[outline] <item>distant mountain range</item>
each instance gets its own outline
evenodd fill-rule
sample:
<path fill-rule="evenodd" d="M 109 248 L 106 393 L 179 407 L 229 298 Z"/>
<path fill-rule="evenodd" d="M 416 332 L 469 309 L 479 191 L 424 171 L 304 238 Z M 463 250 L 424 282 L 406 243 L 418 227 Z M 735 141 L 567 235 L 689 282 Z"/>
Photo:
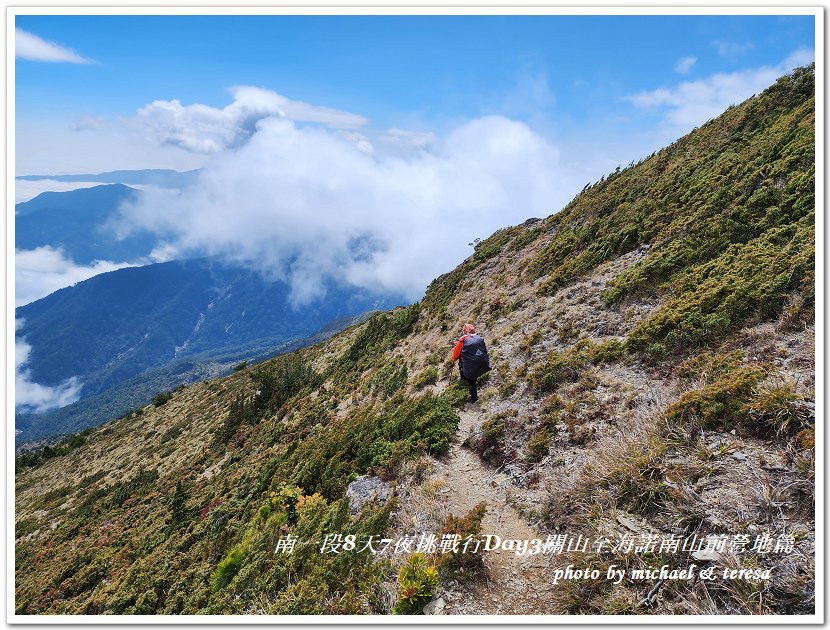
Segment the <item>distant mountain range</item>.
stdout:
<path fill-rule="evenodd" d="M 181 172 L 168 169 L 145 169 L 141 170 L 118 170 L 95 174 L 45 175 L 29 175 L 19 176 L 15 179 L 26 181 L 50 180 L 65 182 L 89 182 L 116 183 L 138 185 L 150 185 L 171 188 L 180 188 L 193 184 L 201 169 Z"/>
<path fill-rule="evenodd" d="M 234 348 L 253 343 L 277 345 L 312 334 L 332 320 L 379 308 L 390 308 L 401 301 L 332 286 L 325 299 L 301 308 L 293 308 L 289 300 L 289 287 L 283 283 L 268 281 L 255 271 L 226 265 L 208 258 L 127 268 L 99 275 L 16 309 L 16 317 L 25 322 L 18 332 L 33 348 L 28 362 L 34 381 L 52 386 L 72 376 L 79 376 L 85 384 L 85 394 L 96 393 L 145 370 L 190 354 Z"/>
<path fill-rule="evenodd" d="M 44 192 L 31 200 L 17 204 L 15 208 L 15 249 L 33 249 L 45 246 L 63 249 L 65 255 L 78 264 L 89 264 L 96 260 L 131 261 L 149 255 L 155 244 L 155 237 L 146 233 L 137 234 L 118 241 L 106 225 L 107 221 L 115 216 L 121 204 L 134 200 L 141 192 L 122 184 L 108 184 L 65 192 Z"/>
<path fill-rule="evenodd" d="M 158 367 L 148 369 L 99 393 L 87 395 L 88 388 L 81 399 L 67 406 L 41 413 L 17 413 L 15 418 L 16 444 L 31 446 L 39 441 L 53 442 L 56 436 L 75 433 L 104 423 L 146 405 L 157 394 L 172 390 L 182 385 L 187 385 L 229 373 L 233 368 L 242 364 L 255 364 L 279 354 L 305 347 L 326 339 L 350 325 L 361 322 L 369 316 L 371 311 L 359 315 L 343 317 L 330 321 L 313 334 L 276 345 L 267 338 L 227 349 L 190 354 L 164 363 Z"/>

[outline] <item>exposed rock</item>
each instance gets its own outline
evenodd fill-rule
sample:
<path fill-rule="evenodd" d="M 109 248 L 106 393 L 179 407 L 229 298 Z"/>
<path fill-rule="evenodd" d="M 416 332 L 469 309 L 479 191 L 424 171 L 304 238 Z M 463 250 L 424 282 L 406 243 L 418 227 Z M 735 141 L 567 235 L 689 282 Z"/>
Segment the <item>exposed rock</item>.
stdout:
<path fill-rule="evenodd" d="M 509 479 L 508 475 L 500 474 L 496 474 L 492 479 L 492 485 L 500 486 L 506 483 Z"/>
<path fill-rule="evenodd" d="M 424 607 L 423 612 L 426 615 L 432 615 L 443 614 L 445 603 L 444 598 L 440 597 L 436 599 L 431 601 Z"/>
<path fill-rule="evenodd" d="M 642 527 L 637 524 L 634 520 L 625 516 L 619 513 L 616 518 L 619 523 L 624 526 L 631 531 L 638 532 L 642 530 Z"/>
<path fill-rule="evenodd" d="M 349 498 L 350 506 L 350 513 L 357 514 L 366 502 L 373 501 L 380 503 L 384 503 L 391 497 L 391 491 L 390 484 L 375 476 L 364 475 L 359 477 L 349 484 L 346 494 Z"/>
<path fill-rule="evenodd" d="M 701 561 L 716 561 L 721 558 L 721 554 L 715 551 L 711 550 L 700 550 L 694 552 L 691 554 L 694 559 Z"/>

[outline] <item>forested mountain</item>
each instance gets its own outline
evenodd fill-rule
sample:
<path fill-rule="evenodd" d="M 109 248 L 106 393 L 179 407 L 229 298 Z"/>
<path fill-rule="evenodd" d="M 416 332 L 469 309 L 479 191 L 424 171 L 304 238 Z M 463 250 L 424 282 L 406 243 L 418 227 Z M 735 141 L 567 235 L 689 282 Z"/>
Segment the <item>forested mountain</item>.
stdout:
<path fill-rule="evenodd" d="M 103 394 L 130 379 L 133 389 L 144 392 L 144 401 L 148 400 L 146 386 L 139 387 L 135 378 L 149 371 L 148 382 L 169 383 L 171 379 L 156 380 L 159 373 L 185 375 L 181 383 L 191 382 L 198 376 L 216 375 L 216 365 L 272 355 L 283 345 L 313 335 L 334 320 L 400 304 L 402 298 L 330 286 L 326 298 L 307 305 L 294 305 L 290 299 L 290 288 L 284 283 L 271 281 L 254 271 L 221 263 L 216 259 L 207 258 L 127 268 L 99 275 L 16 309 L 16 318 L 21 322 L 16 335 L 31 347 L 27 363 L 31 381 L 54 386 L 76 376 L 83 386 L 81 394 L 84 398 Z M 19 440 L 44 437 L 80 428 L 76 420 L 65 425 L 61 420 L 74 410 L 50 412 L 48 419 L 37 419 L 44 414 L 18 416 Z M 123 394 L 117 416 L 128 410 L 136 399 Z"/>

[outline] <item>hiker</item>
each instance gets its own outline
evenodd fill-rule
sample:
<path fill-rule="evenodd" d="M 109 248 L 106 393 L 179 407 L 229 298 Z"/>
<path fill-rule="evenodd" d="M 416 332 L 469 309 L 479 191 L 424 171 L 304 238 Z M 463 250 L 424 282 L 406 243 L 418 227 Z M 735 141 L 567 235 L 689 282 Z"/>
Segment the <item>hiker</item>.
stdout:
<path fill-rule="evenodd" d="M 486 345 L 482 337 L 475 332 L 475 328 L 473 324 L 468 323 L 463 326 L 462 335 L 456 343 L 452 355 L 452 360 L 459 362 L 460 377 L 469 384 L 471 402 L 475 403 L 478 399 L 477 390 L 477 379 L 491 369 Z"/>

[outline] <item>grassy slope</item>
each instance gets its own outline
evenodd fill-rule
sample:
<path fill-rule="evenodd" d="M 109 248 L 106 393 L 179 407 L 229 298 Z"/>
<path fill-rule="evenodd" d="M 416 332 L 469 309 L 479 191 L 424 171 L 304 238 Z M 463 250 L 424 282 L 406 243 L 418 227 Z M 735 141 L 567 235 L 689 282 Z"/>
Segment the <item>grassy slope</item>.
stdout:
<path fill-rule="evenodd" d="M 786 474 L 809 483 L 811 471 L 809 418 L 798 410 L 810 391 L 758 386 L 772 372 L 808 374 L 813 367 L 773 357 L 774 340 L 760 341 L 754 330 L 776 316 L 783 334 L 794 339 L 812 321 L 814 217 L 813 75 L 804 69 L 640 163 L 587 189 L 560 213 L 535 224 L 504 229 L 481 243 L 468 261 L 433 283 L 421 304 L 377 316 L 311 349 L 177 392 L 170 401 L 95 431 L 81 447 L 16 477 L 16 610 L 21 613 L 386 613 L 390 608 L 387 586 L 397 570 L 390 559 L 374 561 L 365 554 L 321 555 L 309 545 L 288 556 L 270 554 L 276 535 L 292 533 L 307 541 L 331 531 L 376 534 L 396 530 L 398 505 L 370 508 L 351 518 L 343 491 L 350 478 L 368 471 L 412 485 L 412 458 L 443 453 L 456 427 L 464 390 L 431 386 L 444 372 L 449 340 L 461 321 L 475 319 L 487 330 L 495 367 L 483 397 L 496 456 L 519 455 L 527 472 L 554 475 L 559 451 L 567 461 L 557 469 L 569 482 L 532 515 L 550 525 L 569 523 L 601 530 L 605 516 L 621 509 L 668 528 L 716 527 L 683 492 L 701 477 L 731 481 L 699 448 L 699 438 L 736 428 L 747 450 L 763 439 L 797 451 Z M 803 612 L 810 585 L 802 567 L 770 593 L 714 591 L 708 595 L 716 612 Z M 563 612 L 638 612 L 634 586 L 609 592 L 598 589 L 560 589 L 554 604 Z M 594 435 L 597 428 L 609 430 L 609 414 L 621 425 L 653 409 L 651 421 L 610 446 Z M 680 611 L 700 594 L 673 588 L 661 612 Z M 644 403 L 630 389 L 658 389 L 671 399 L 664 404 Z"/>

